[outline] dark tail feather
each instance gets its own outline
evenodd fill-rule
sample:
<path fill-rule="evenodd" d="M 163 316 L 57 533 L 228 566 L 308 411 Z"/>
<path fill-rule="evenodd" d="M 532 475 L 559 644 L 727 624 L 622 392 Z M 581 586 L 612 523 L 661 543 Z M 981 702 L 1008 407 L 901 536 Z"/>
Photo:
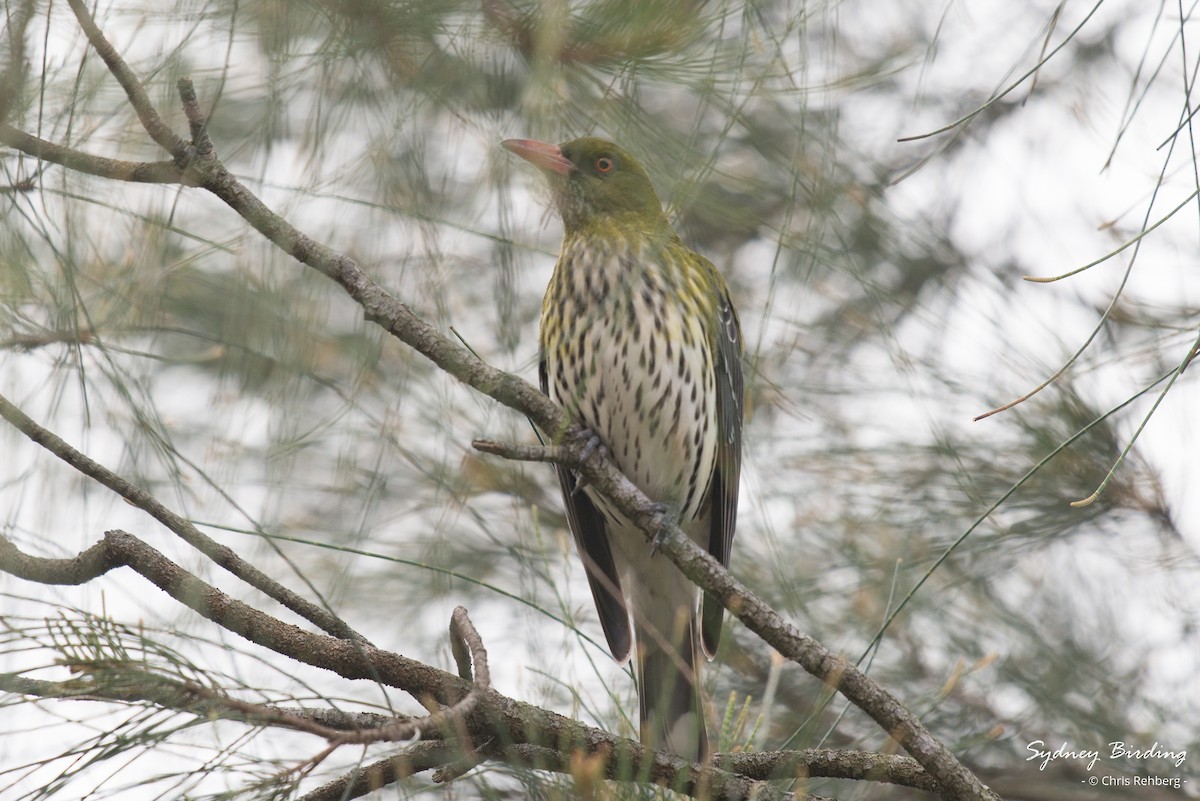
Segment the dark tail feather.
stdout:
<path fill-rule="evenodd" d="M 664 749 L 696 763 L 710 756 L 699 683 L 697 643 L 694 618 L 686 627 L 685 636 L 671 639 L 679 645 L 673 648 L 661 635 L 639 630 L 637 637 L 638 671 L 638 692 L 640 704 L 640 736 L 642 744 L 653 749 Z"/>

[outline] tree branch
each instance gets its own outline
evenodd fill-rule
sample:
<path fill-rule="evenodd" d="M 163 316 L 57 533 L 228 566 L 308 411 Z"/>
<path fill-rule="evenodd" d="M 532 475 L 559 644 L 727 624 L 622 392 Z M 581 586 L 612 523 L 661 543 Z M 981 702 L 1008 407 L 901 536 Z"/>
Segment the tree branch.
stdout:
<path fill-rule="evenodd" d="M 905 786 L 930 792 L 936 792 L 936 786 L 930 776 L 914 758 L 895 755 L 838 749 L 807 749 L 798 751 L 774 751 L 719 754 L 714 757 L 714 765 L 747 778 L 766 779 L 817 777 L 861 780 L 866 779 Z"/>
<path fill-rule="evenodd" d="M 91 154 L 51 142 L 32 135 L 6 124 L 0 124 L 0 142 L 35 158 L 87 174 L 110 179 L 130 182 L 195 185 L 188 172 L 171 161 L 147 162 L 135 162 L 112 159 Z"/>
<path fill-rule="evenodd" d="M 134 704 L 151 704 L 160 709 L 169 709 L 194 715 L 198 718 L 236 721 L 258 726 L 272 726 L 307 732 L 329 739 L 339 739 L 345 732 L 381 729 L 398 718 L 374 713 L 352 713 L 330 709 L 288 708 L 270 704 L 247 703 L 189 682 L 178 681 L 147 670 L 139 662 L 104 660 L 87 662 L 72 662 L 71 667 L 83 676 L 60 682 L 29 678 L 16 673 L 0 673 L 0 691 L 47 699 Z M 119 683 L 105 681 L 108 675 L 119 673 L 124 680 Z M 5 557 L 0 554 L 0 565 Z"/>
<path fill-rule="evenodd" d="M 468 753 L 469 759 L 487 758 L 510 746 L 554 744 L 559 764 L 567 764 L 576 750 L 602 759 L 606 777 L 628 781 L 632 777 L 670 787 L 693 796 L 702 793 L 728 799 L 782 799 L 790 796 L 765 782 L 747 779 L 721 770 L 688 763 L 677 757 L 643 748 L 640 744 L 582 724 L 571 719 L 507 697 L 479 684 L 478 673 L 487 662 L 476 648 L 476 685 L 417 661 L 358 642 L 310 632 L 281 621 L 227 595 L 179 567 L 154 548 L 127 532 L 114 530 L 85 552 L 90 564 L 105 567 L 94 575 L 125 565 L 182 604 L 223 628 L 292 660 L 330 671 L 346 679 L 367 679 L 451 707 L 475 693 L 471 708 L 459 716 L 463 728 L 452 731 L 461 742 L 454 747 L 458 759 L 463 759 L 465 743 L 479 744 Z M 204 708 L 223 709 L 227 716 L 245 715 L 256 706 L 229 702 L 229 698 L 159 681 L 144 696 L 124 683 L 114 701 L 150 700 L 192 710 L 198 700 Z M 37 682 L 0 674 L 0 682 L 24 692 L 64 697 L 71 695 L 100 700 L 106 691 L 94 682 L 57 684 Z M 63 568 L 64 560 L 42 559 L 24 554 L 0 535 L 0 569 L 18 575 L 33 575 Z M 324 734 L 325 721 L 316 720 L 298 726 L 296 714 L 274 709 L 262 713 L 268 723 Z M 335 735 L 339 742 L 355 742 L 354 738 Z M 387 719 L 381 729 L 387 730 L 393 719 Z M 442 733 L 437 726 L 429 734 Z"/>
<path fill-rule="evenodd" d="M 353 713 L 335 709 L 288 708 L 265 704 L 227 703 L 230 699 L 218 693 L 197 693 L 194 685 L 164 681 L 161 676 L 150 674 L 152 680 L 134 683 L 124 682 L 119 688 L 83 678 L 54 683 L 0 672 L 0 691 L 49 699 L 152 704 L 209 719 L 220 719 L 259 725 L 275 725 L 332 739 L 328 732 L 381 730 L 396 718 L 367 712 Z M 754 780 L 774 780 L 801 777 L 880 781 L 932 792 L 932 780 L 912 758 L 848 750 L 810 749 L 799 751 L 759 752 L 715 755 L 715 767 Z M 477 753 L 513 765 L 579 776 L 585 770 L 574 752 L 526 743 L 505 743 L 491 738 L 478 746 Z M 380 777 L 383 765 L 393 759 L 417 764 L 423 751 L 408 745 L 402 753 L 352 773 L 303 797 L 320 799 L 329 786 L 344 787 L 357 780 L 374 789 L 383 786 L 359 777 L 363 773 Z M 461 748 L 434 735 L 417 745 L 433 748 L 440 758 L 417 770 L 401 770 L 391 781 L 452 762 L 461 757 Z M 601 778 L 622 779 L 618 765 L 604 765 Z M 93 677 L 99 675 L 94 664 L 88 672 Z M 0 566 L 7 558 L 0 552 Z M 120 667 L 127 674 L 131 667 Z"/>
<path fill-rule="evenodd" d="M 577 466 L 579 462 L 579 451 L 567 445 L 542 445 L 507 443 L 489 439 L 476 439 L 471 442 L 473 448 L 482 452 L 516 461 L 541 462 L 571 466 Z"/>
<path fill-rule="evenodd" d="M 461 755 L 456 749 L 444 743 L 427 742 L 416 744 L 395 755 L 384 758 L 366 767 L 354 770 L 335 780 L 300 797 L 297 801 L 346 801 L 366 795 L 415 774 L 453 762 Z"/>

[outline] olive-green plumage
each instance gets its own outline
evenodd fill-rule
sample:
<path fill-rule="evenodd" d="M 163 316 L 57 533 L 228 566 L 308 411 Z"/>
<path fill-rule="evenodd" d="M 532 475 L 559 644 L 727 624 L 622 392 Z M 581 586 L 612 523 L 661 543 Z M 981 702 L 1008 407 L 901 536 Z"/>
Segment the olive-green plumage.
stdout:
<path fill-rule="evenodd" d="M 740 461 L 743 392 L 740 327 L 724 279 L 709 261 L 687 248 L 672 229 L 643 167 L 629 154 L 610 142 L 588 137 L 556 146 L 528 140 L 507 140 L 503 146 L 539 167 L 547 176 L 564 225 L 563 247 L 545 296 L 540 331 L 542 388 L 597 437 L 618 467 L 652 499 L 677 511 L 683 531 L 727 566 L 736 518 Z M 698 591 L 667 558 L 653 555 L 642 534 L 600 495 L 585 487 L 579 492 L 577 476 L 567 468 L 558 470 L 570 526 L 586 569 L 599 616 L 614 657 L 624 662 L 636 646 L 642 742 L 696 760 L 708 753 L 699 680 L 699 648 L 711 658 L 719 643 L 722 607 L 707 597 L 697 615 Z"/>

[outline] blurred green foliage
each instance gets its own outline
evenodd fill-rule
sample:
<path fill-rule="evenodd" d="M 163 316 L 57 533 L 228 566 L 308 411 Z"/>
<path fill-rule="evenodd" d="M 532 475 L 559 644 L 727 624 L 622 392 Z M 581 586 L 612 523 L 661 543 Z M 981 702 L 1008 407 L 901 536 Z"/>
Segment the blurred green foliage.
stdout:
<path fill-rule="evenodd" d="M 1194 293 L 1172 302 L 1131 289 L 1072 371 L 1028 402 L 976 425 L 970 418 L 1033 388 L 1062 365 L 1102 316 L 1116 283 L 1030 287 L 1017 278 L 1077 267 L 1140 232 L 1124 213 L 1097 233 L 1092 218 L 1037 221 L 1066 241 L 1073 264 L 1032 262 L 1020 197 L 1056 138 L 1085 140 L 1093 114 L 1111 123 L 1100 137 L 1143 172 L 1146 153 L 1115 144 L 1141 112 L 1170 130 L 1181 101 L 1140 60 L 1167 62 L 1179 45 L 1134 38 L 1162 9 L 1097 15 L 1028 83 L 954 131 L 904 145 L 895 142 L 969 113 L 1071 32 L 1087 10 L 1034 3 L 1005 27 L 978 32 L 958 5 L 630 0 L 209 2 L 100 4 L 96 17 L 176 131 L 186 131 L 173 83 L 184 74 L 196 82 L 219 156 L 276 210 L 313 236 L 348 254 L 429 321 L 460 336 L 486 360 L 534 380 L 537 313 L 559 235 L 536 180 L 495 146 L 504 137 L 611 136 L 644 160 L 682 233 L 729 276 L 747 333 L 750 418 L 735 573 L 809 634 L 857 658 L 1000 792 L 1015 797 L 1068 797 L 1088 775 L 1076 763 L 1042 773 L 1025 761 L 1030 740 L 1100 747 L 1115 738 L 1197 751 L 1195 517 L 1182 522 L 1162 479 L 1171 455 L 1136 449 L 1093 506 L 1069 507 L 1098 487 L 1149 406 L 1146 397 L 1108 414 L 1183 358 L 1196 331 Z M 0 146 L 0 390 L 49 428 L 141 483 L 294 587 L 308 580 L 339 613 L 383 647 L 446 666 L 445 623 L 452 605 L 471 606 L 505 691 L 628 734 L 632 684 L 607 657 L 572 555 L 548 467 L 500 462 L 471 452 L 473 436 L 532 441 L 529 423 L 458 385 L 378 331 L 331 284 L 275 251 L 241 220 L 196 189 L 127 185 L 68 171 Z M 4 84 L 7 124 L 92 153 L 127 159 L 161 159 L 64 4 L 36 4 L 19 91 Z M 49 668 L 61 643 L 42 636 L 38 617 L 97 615 L 102 592 L 118 624 L 147 619 L 153 635 L 231 684 L 234 677 L 282 704 L 348 690 L 261 678 L 253 659 L 230 670 L 220 649 L 242 650 L 178 610 L 146 609 L 141 585 L 112 579 L 83 594 L 1 580 L 9 646 L 0 670 Z M 735 623 L 710 679 L 716 711 L 749 698 L 750 722 L 727 747 L 887 747 L 885 735 L 799 670 L 785 667 L 762 726 L 770 651 Z M 11 468 L 0 475 L 4 534 L 25 547 L 57 555 L 75 552 L 130 515 L 10 430 L 1 434 Z M 220 776 L 215 786 L 185 785 L 193 797 L 267 797 L 292 787 L 273 783 L 271 735 L 219 728 L 215 745 L 186 726 L 170 735 L 200 746 L 176 777 L 202 768 Z M 570 795 L 569 780 L 490 765 L 444 791 L 477 797 Z M 120 727 L 92 740 L 49 711 L 60 739 L 96 753 L 120 742 L 166 748 L 151 724 Z M 1174 265 L 1188 231 L 1162 230 L 1141 263 Z M 1010 184 L 981 177 L 986 156 L 1019 141 Z M 67 798 L 91 781 L 113 792 L 121 783 L 72 766 L 54 789 Z M 1128 204 L 1140 214 L 1151 190 L 1176 188 L 1162 177 L 1131 189 Z M 867 649 L 897 604 L 925 578 L 874 649 Z M 994 218 L 984 237 L 965 221 L 982 204 Z M 1163 764 L 1111 763 L 1108 770 L 1170 774 Z M 1162 163 L 1163 176 L 1194 167 L 1184 151 Z M 860 791 L 828 781 L 807 789 L 844 798 Z M 386 705 L 377 687 L 338 705 Z M 861 798 L 910 797 L 896 788 L 870 787 Z M 28 763 L 58 755 L 60 747 L 20 752 Z M 314 781 L 346 769 L 331 759 Z M 135 534 L 162 534 L 135 516 Z"/>

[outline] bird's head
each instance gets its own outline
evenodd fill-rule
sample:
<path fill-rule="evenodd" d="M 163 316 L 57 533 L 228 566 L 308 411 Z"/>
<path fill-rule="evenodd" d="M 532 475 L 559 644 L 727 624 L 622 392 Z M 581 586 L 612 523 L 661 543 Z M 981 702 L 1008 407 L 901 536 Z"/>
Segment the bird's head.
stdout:
<path fill-rule="evenodd" d="M 667 224 L 660 202 L 644 168 L 634 157 L 614 143 L 596 137 L 585 137 L 557 145 L 532 140 L 512 139 L 503 141 L 502 146 L 540 169 L 548 178 L 566 230 L 570 233 L 608 222 L 624 226 L 634 225 L 649 232 Z"/>

